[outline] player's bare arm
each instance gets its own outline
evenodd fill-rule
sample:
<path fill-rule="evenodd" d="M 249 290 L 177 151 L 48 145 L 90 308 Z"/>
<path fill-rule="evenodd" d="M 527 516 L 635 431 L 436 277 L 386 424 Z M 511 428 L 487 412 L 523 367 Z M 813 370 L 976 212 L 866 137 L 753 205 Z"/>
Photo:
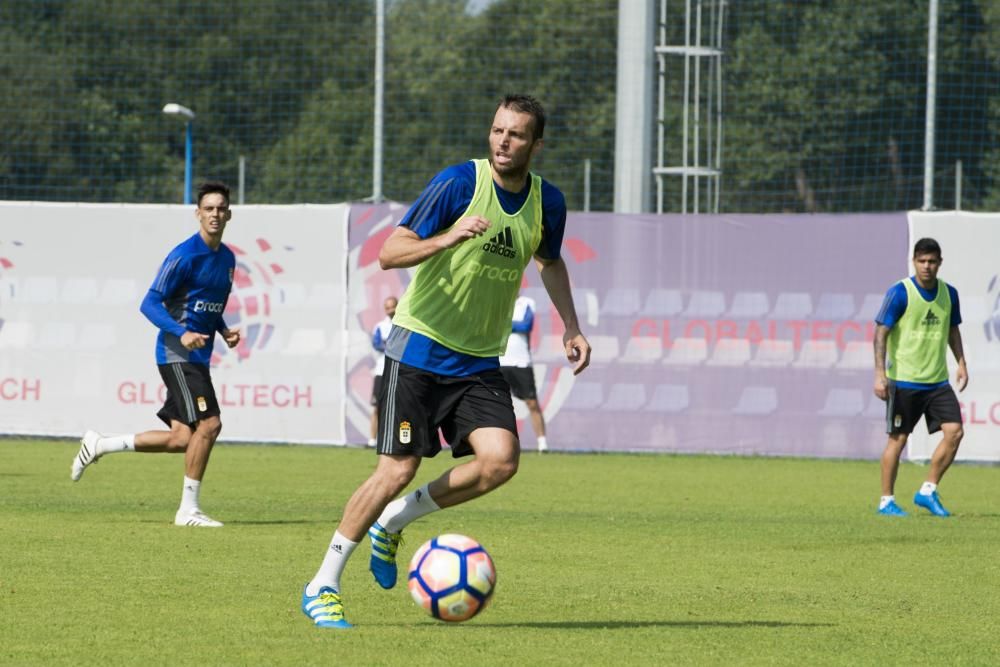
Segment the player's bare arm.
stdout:
<path fill-rule="evenodd" d="M 470 216 L 461 219 L 445 231 L 426 239 L 422 239 L 413 231 L 405 227 L 397 227 L 383 245 L 379 255 L 381 269 L 408 268 L 416 265 L 444 250 L 455 246 L 467 240 L 482 236 L 492 224 L 486 219 L 479 216 Z"/>
<path fill-rule="evenodd" d="M 875 376 L 873 390 L 875 395 L 882 400 L 887 400 L 888 394 L 888 382 L 885 370 L 885 364 L 887 345 L 887 340 L 890 329 L 882 324 L 876 326 L 873 345 L 874 349 L 874 360 Z"/>
<path fill-rule="evenodd" d="M 540 257 L 536 255 L 535 260 L 543 283 L 551 300 L 562 320 L 565 328 L 563 339 L 567 358 L 574 366 L 574 375 L 579 374 L 590 364 L 591 346 L 581 332 L 572 294 L 568 272 L 564 261 L 560 258 L 553 260 Z"/>
<path fill-rule="evenodd" d="M 956 386 L 960 392 L 964 390 L 968 382 L 968 374 L 961 335 L 960 331 L 958 326 L 951 326 L 949 333 L 948 344 L 957 362 L 958 366 L 956 373 Z"/>

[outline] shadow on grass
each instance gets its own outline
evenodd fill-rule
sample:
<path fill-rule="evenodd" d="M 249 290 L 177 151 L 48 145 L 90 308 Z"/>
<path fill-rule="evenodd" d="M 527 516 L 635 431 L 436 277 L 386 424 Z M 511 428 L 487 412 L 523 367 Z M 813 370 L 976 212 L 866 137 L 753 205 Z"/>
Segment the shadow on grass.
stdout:
<path fill-rule="evenodd" d="M 523 628 L 546 629 L 613 629 L 668 628 L 672 627 L 679 628 L 783 628 L 836 627 L 831 623 L 817 623 L 773 621 L 713 621 L 709 620 L 701 621 L 692 620 L 686 621 L 612 621 L 558 621 L 503 623 L 477 623 L 466 625 L 467 629 Z"/>

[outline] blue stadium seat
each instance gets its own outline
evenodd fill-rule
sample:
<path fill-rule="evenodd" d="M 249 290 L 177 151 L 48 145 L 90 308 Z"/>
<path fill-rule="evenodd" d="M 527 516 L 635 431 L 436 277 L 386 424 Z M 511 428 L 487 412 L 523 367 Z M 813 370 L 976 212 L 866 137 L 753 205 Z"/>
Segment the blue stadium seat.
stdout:
<path fill-rule="evenodd" d="M 815 310 L 812 315 L 813 319 L 824 320 L 840 321 L 851 319 L 855 311 L 855 303 L 854 296 L 849 293 L 822 293 L 819 297 Z"/>
<path fill-rule="evenodd" d="M 684 316 L 692 319 L 715 318 L 721 316 L 725 311 L 725 295 L 720 291 L 697 290 L 692 293 L 687 307 L 684 312 Z"/>
<path fill-rule="evenodd" d="M 646 390 L 644 385 L 640 383 L 614 383 L 610 389 L 607 401 L 604 406 L 604 410 L 621 411 L 639 411 L 646 402 Z"/>
<path fill-rule="evenodd" d="M 641 316 L 656 318 L 668 318 L 677 316 L 683 311 L 683 299 L 680 291 L 675 289 L 657 288 L 653 288 L 648 294 L 641 312 Z"/>
<path fill-rule="evenodd" d="M 776 298 L 774 308 L 770 316 L 771 319 L 782 320 L 780 319 L 795 320 L 799 320 L 808 318 L 812 314 L 813 306 L 810 293 L 798 292 L 781 292 Z"/>
<path fill-rule="evenodd" d="M 630 317 L 635 315 L 641 308 L 641 298 L 638 288 L 620 287 L 612 287 L 606 292 L 603 300 L 600 305 L 601 314 L 605 316 L 618 317 Z"/>
<path fill-rule="evenodd" d="M 732 412 L 737 415 L 760 416 L 772 414 L 777 410 L 778 404 L 777 389 L 772 386 L 747 386 L 742 392 L 737 403 L 733 408 Z"/>
<path fill-rule="evenodd" d="M 602 383 L 598 382 L 582 381 L 578 380 L 574 382 L 569 398 L 564 406 L 568 409 L 578 411 L 590 411 L 595 410 L 602 406 L 604 402 L 603 389 Z"/>
<path fill-rule="evenodd" d="M 833 388 L 828 391 L 825 403 L 819 411 L 820 416 L 837 417 L 853 417 L 859 415 L 865 408 L 862 390 L 856 389 Z"/>
<path fill-rule="evenodd" d="M 731 306 L 726 316 L 731 319 L 757 319 L 765 317 L 770 309 L 770 303 L 768 295 L 764 292 L 754 291 L 749 292 L 738 292 L 734 294 Z"/>
<path fill-rule="evenodd" d="M 673 384 L 659 384 L 654 388 L 652 397 L 644 409 L 648 411 L 674 414 L 683 412 L 690 407 L 690 391 L 687 385 Z"/>
<path fill-rule="evenodd" d="M 853 319 L 860 322 L 867 322 L 874 321 L 884 301 L 885 295 L 878 293 L 870 293 L 865 295 L 859 308 L 854 315 Z"/>

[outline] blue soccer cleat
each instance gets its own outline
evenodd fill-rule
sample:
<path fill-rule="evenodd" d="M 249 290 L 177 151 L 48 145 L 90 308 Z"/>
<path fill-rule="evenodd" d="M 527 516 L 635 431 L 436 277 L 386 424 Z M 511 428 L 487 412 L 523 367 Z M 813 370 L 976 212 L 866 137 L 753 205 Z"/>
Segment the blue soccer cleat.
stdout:
<path fill-rule="evenodd" d="M 918 492 L 914 495 L 914 504 L 925 508 L 933 515 L 941 517 L 948 517 L 952 515 L 943 506 L 940 501 L 938 493 L 935 491 L 928 495 Z"/>
<path fill-rule="evenodd" d="M 391 533 L 385 530 L 377 521 L 368 531 L 371 543 L 370 569 L 379 585 L 384 589 L 390 589 L 395 586 L 397 579 L 396 553 L 402 538 L 401 532 Z"/>
<path fill-rule="evenodd" d="M 893 501 L 890 501 L 887 505 L 881 508 L 877 512 L 878 514 L 886 516 L 893 516 L 904 517 L 909 515 L 906 512 Z"/>
<path fill-rule="evenodd" d="M 349 628 L 354 627 L 346 621 L 342 602 L 339 593 L 330 587 L 322 587 L 317 596 L 309 596 L 304 588 L 302 599 L 302 611 L 311 618 L 317 627 L 326 628 Z"/>

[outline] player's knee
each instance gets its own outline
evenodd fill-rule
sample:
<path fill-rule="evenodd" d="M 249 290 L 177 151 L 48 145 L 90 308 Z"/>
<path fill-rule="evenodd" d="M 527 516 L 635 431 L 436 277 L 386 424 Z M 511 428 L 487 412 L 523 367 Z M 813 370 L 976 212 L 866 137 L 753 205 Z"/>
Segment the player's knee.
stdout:
<path fill-rule="evenodd" d="M 221 419 L 217 416 L 211 416 L 200 421 L 198 425 L 198 429 L 213 442 L 220 435 L 222 428 Z"/>
<path fill-rule="evenodd" d="M 182 453 L 186 451 L 190 438 L 191 433 L 188 431 L 172 431 L 165 445 L 167 452 L 176 453 Z"/>
<path fill-rule="evenodd" d="M 393 497 L 399 494 L 414 478 L 417 468 L 409 465 L 397 465 L 393 466 L 383 466 L 376 472 L 381 486 L 389 497 Z"/>
<path fill-rule="evenodd" d="M 964 436 L 964 430 L 961 424 L 956 424 L 943 427 L 944 434 L 946 438 L 957 446 L 961 441 Z"/>
<path fill-rule="evenodd" d="M 483 466 L 482 475 L 484 486 L 491 489 L 498 487 L 510 480 L 518 472 L 518 463 L 517 459 L 510 459 L 512 460 L 490 461 Z"/>

